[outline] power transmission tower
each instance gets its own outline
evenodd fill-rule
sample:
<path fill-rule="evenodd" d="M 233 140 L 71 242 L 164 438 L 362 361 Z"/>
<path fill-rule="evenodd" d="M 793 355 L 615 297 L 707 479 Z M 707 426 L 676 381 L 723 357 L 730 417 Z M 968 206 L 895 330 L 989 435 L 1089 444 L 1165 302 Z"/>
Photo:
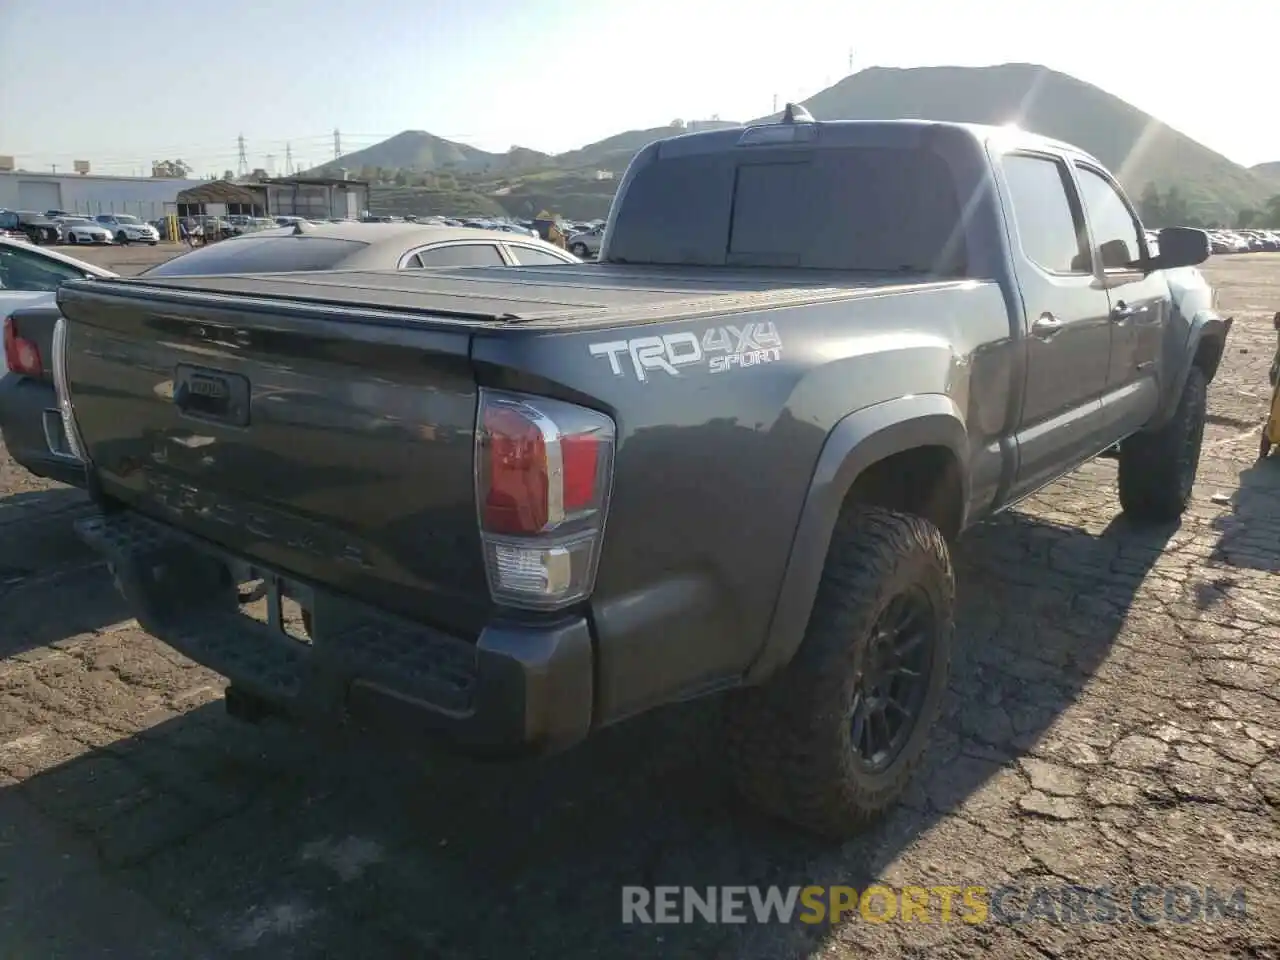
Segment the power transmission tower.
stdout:
<path fill-rule="evenodd" d="M 342 153 L 340 132 L 336 127 L 333 132 L 333 143 L 334 159 L 336 160 L 340 158 Z"/>
<path fill-rule="evenodd" d="M 776 92 L 773 96 L 773 108 L 772 112 L 777 114 L 777 102 L 778 98 Z"/>
<path fill-rule="evenodd" d="M 276 171 L 274 166 L 275 156 L 274 154 L 267 154 L 265 158 L 267 171 L 270 176 L 275 176 Z"/>
<path fill-rule="evenodd" d="M 246 144 L 244 136 L 240 135 L 237 139 L 238 151 L 238 159 L 237 176 L 242 177 L 247 175 L 249 171 L 246 149 Z"/>
<path fill-rule="evenodd" d="M 290 143 L 286 143 L 285 164 L 285 172 L 286 176 L 292 176 L 294 172 L 293 161 Z"/>

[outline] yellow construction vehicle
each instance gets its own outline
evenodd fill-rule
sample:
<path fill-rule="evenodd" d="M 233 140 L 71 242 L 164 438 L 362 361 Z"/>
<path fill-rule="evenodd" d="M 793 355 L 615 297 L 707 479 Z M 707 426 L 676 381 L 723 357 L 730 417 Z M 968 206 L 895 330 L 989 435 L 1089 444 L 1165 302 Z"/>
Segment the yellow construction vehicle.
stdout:
<path fill-rule="evenodd" d="M 1273 446 L 1280 446 L 1280 311 L 1274 315 L 1273 324 L 1277 332 L 1278 341 L 1276 354 L 1270 367 L 1269 376 L 1271 391 L 1268 419 L 1264 425 L 1260 442 L 1259 459 L 1267 458 Z"/>

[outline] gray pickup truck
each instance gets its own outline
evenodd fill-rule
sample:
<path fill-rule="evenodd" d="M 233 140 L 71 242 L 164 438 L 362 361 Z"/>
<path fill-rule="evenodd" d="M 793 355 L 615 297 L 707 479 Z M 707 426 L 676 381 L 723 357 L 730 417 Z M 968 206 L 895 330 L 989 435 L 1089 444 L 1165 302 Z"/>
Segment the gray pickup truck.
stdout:
<path fill-rule="evenodd" d="M 101 509 L 80 530 L 105 555 L 144 626 L 167 643 L 229 677 L 228 707 L 238 714 L 335 719 L 446 738 L 477 752 L 560 749 L 607 725 L 666 702 L 722 693 L 731 763 L 744 792 L 768 811 L 826 836 L 848 836 L 896 801 L 919 762 L 947 682 L 955 599 L 949 540 L 1103 452 L 1119 457 L 1119 504 L 1136 521 L 1175 522 L 1192 496 L 1211 381 L 1229 329 L 1196 265 L 1210 253 L 1204 232 L 1167 228 L 1152 251 L 1132 206 L 1100 163 L 1075 148 L 1015 131 L 931 122 L 817 122 L 792 109 L 779 123 L 681 136 L 645 147 L 622 179 L 596 265 L 107 280 L 65 283 L 54 359 L 64 416 Z"/>

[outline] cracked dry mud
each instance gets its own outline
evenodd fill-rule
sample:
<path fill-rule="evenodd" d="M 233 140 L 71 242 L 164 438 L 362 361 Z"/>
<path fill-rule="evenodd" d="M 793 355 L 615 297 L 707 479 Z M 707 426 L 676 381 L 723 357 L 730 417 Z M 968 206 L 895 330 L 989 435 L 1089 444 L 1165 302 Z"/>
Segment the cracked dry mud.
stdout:
<path fill-rule="evenodd" d="M 80 495 L 35 481 L 6 459 L 0 462 L 0 930 L 3 955 L 133 956 L 748 957 L 1280 957 L 1280 463 L 1253 464 L 1275 338 L 1268 318 L 1280 305 L 1280 256 L 1214 258 L 1207 268 L 1236 322 L 1210 401 L 1211 418 L 1193 507 L 1177 529 L 1138 532 L 1117 519 L 1114 464 L 1095 462 L 967 537 L 956 552 L 961 601 L 954 675 L 926 767 L 899 812 L 866 836 L 838 848 L 822 847 L 739 808 L 728 788 L 717 746 L 715 705 L 687 704 L 606 732 L 577 751 L 541 762 L 483 766 L 435 754 L 372 750 L 363 742 L 239 724 L 221 713 L 222 681 L 143 634 L 115 597 L 105 573 L 69 536 L 69 517 L 84 507 Z M 624 884 L 846 884 L 861 888 L 875 880 L 894 885 L 1102 886 L 1128 891 L 1143 883 L 1247 891 L 1247 917 L 1195 923 L 869 923 L 856 916 L 835 926 L 623 926 L 619 891 Z"/>

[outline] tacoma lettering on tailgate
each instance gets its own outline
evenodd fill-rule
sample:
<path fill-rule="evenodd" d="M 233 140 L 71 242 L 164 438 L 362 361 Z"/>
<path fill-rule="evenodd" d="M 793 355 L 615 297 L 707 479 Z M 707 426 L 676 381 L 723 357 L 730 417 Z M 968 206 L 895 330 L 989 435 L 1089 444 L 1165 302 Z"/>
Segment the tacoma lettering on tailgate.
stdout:
<path fill-rule="evenodd" d="M 340 562 L 366 568 L 372 566 L 359 546 L 336 538 L 323 527 L 258 506 L 241 506 L 211 492 L 148 470 L 145 474 L 146 489 L 156 503 L 176 515 L 197 518 L 206 522 L 233 527 L 259 538 L 323 559 L 335 558 Z"/>

